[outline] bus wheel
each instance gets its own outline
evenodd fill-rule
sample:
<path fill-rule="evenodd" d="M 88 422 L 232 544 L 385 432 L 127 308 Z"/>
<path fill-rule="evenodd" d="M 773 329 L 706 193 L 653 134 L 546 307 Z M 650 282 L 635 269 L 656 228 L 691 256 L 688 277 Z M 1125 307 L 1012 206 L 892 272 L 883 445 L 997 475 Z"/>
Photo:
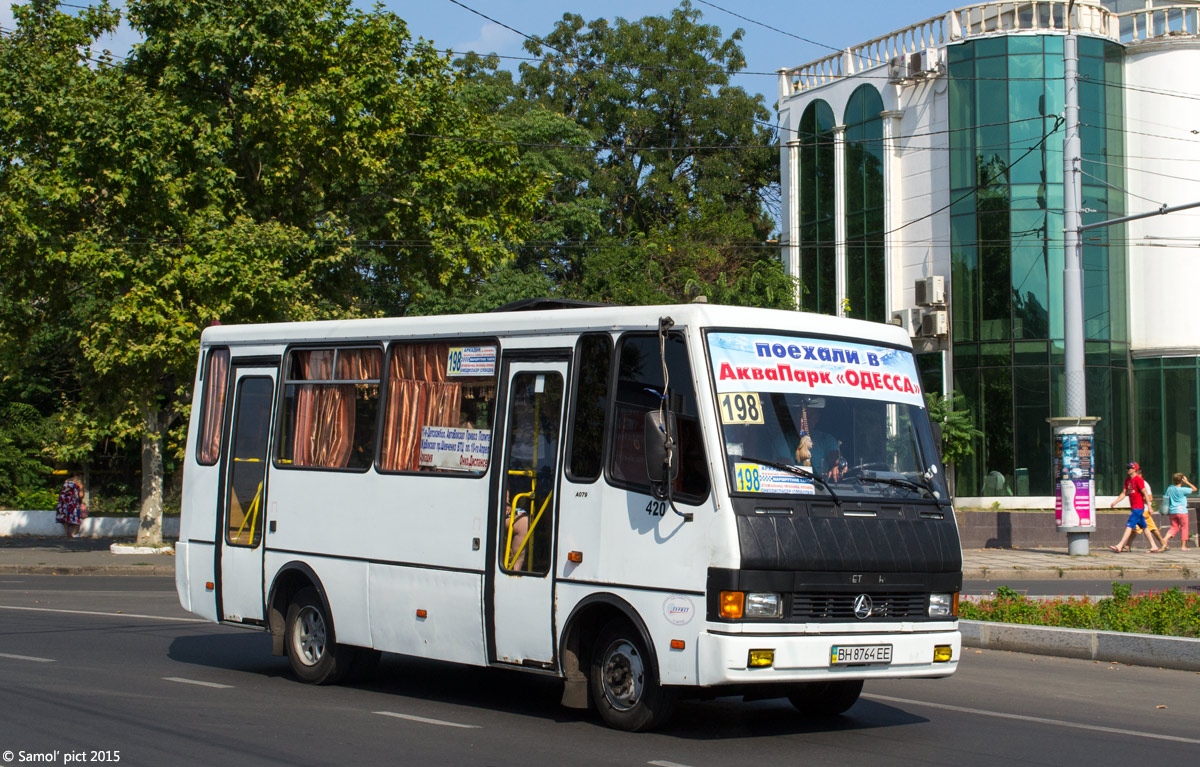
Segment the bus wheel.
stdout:
<path fill-rule="evenodd" d="M 835 681 L 817 682 L 798 685 L 788 697 L 793 706 L 802 713 L 811 716 L 834 716 L 842 714 L 855 704 L 859 698 L 863 687 L 863 680 L 837 680 Z"/>
<path fill-rule="evenodd" d="M 352 648 L 341 646 L 333 642 L 332 624 L 316 592 L 311 588 L 305 588 L 297 592 L 287 610 L 285 629 L 285 647 L 293 671 L 300 680 L 312 684 L 333 684 L 341 680 L 349 669 L 353 656 Z"/>
<path fill-rule="evenodd" d="M 638 633 L 627 620 L 617 619 L 607 624 L 600 633 L 591 659 L 590 686 L 593 700 L 606 724 L 615 729 L 630 731 L 643 731 L 653 729 L 665 723 L 673 711 L 676 697 L 674 692 L 660 685 L 653 664 Z"/>

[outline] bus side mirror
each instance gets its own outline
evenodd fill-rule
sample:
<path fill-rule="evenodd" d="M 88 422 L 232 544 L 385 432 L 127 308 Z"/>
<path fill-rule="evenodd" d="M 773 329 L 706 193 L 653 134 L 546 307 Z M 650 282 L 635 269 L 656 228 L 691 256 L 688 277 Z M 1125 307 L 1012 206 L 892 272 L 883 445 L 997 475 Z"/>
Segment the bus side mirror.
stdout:
<path fill-rule="evenodd" d="M 675 415 L 672 411 L 665 411 L 665 423 L 658 410 L 646 412 L 644 441 L 647 476 L 652 483 L 662 483 L 675 480 L 679 472 L 679 456 L 678 433 Z M 672 449 L 668 452 L 668 438 Z"/>

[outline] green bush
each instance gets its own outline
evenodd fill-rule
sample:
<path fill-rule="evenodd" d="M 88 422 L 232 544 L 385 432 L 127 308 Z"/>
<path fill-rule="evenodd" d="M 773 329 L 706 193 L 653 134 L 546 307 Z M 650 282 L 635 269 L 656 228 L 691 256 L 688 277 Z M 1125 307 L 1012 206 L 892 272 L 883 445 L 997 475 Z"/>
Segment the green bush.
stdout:
<path fill-rule="evenodd" d="M 1113 582 L 1111 597 L 1094 602 L 1086 598 L 1071 597 L 1042 600 L 1030 599 L 1005 586 L 998 587 L 995 598 L 960 603 L 959 617 L 963 619 L 1098 630 L 1200 638 L 1200 594 L 1186 594 L 1177 588 L 1134 596 L 1128 583 Z"/>

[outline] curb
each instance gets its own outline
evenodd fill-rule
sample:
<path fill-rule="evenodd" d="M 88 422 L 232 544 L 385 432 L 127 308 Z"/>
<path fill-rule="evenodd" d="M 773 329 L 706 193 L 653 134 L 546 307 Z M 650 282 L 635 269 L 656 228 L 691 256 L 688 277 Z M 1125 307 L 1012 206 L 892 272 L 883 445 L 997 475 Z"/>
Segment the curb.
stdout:
<path fill-rule="evenodd" d="M 964 646 L 1141 666 L 1200 672 L 1200 639 L 1142 634 L 1135 634 L 979 621 L 959 620 Z"/>

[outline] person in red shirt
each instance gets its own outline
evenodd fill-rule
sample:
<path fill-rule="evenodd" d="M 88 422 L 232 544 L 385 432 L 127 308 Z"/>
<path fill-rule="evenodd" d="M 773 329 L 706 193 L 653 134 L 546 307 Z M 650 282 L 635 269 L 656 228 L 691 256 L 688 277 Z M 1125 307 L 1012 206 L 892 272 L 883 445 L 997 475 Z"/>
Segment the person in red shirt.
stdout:
<path fill-rule="evenodd" d="M 1144 515 L 1144 511 L 1147 505 L 1152 499 L 1151 495 L 1139 473 L 1141 468 L 1137 462 L 1130 462 L 1127 466 L 1127 479 L 1120 495 L 1110 504 L 1110 508 L 1114 507 L 1128 496 L 1130 500 L 1131 512 L 1130 516 L 1126 523 L 1126 529 L 1122 538 L 1117 546 L 1108 546 L 1114 553 L 1121 553 L 1126 545 L 1138 531 L 1146 535 L 1149 545 L 1148 553 L 1158 553 L 1162 550 L 1157 546 L 1146 526 Z"/>

